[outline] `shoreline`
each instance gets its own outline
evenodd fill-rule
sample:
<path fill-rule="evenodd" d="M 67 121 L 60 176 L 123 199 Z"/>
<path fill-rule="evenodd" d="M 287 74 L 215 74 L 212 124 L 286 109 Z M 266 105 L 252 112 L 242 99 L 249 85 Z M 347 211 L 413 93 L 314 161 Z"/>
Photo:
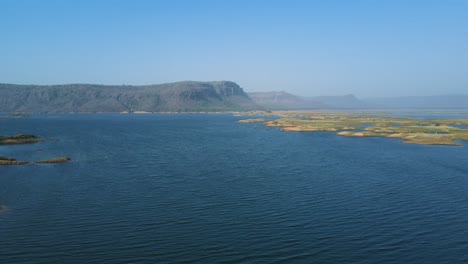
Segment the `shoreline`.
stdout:
<path fill-rule="evenodd" d="M 215 111 L 135 111 L 131 112 L 127 111 L 115 112 L 0 112 L 0 118 L 28 118 L 32 115 L 61 115 L 100 114 L 133 114 L 137 115 L 156 114 L 238 114 L 263 113 L 267 114 L 272 113 L 290 114 L 295 113 L 321 113 L 319 114 L 330 113 L 375 114 L 406 114 L 410 115 L 415 114 L 439 114 L 443 115 L 445 114 L 468 115 L 468 109 L 439 109 L 434 109 L 322 109 L 300 110 L 264 110 L 260 109 L 256 110 L 247 110 L 243 111 L 237 110 Z"/>

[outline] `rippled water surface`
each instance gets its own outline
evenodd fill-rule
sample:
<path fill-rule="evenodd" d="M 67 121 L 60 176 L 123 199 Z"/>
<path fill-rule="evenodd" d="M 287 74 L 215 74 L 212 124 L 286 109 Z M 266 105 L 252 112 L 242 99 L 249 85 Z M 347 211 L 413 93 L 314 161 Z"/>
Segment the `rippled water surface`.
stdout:
<path fill-rule="evenodd" d="M 0 263 L 438 263 L 468 263 L 468 147 L 424 146 L 402 144 L 398 139 L 337 137 L 332 133 L 285 133 L 273 128 L 265 128 L 260 124 L 243 124 L 234 122 L 241 118 L 228 115 L 63 115 L 15 119 L 0 119 L 0 134 L 32 133 L 47 139 L 61 139 L 32 145 L 0 146 L 0 155 L 28 161 L 69 155 L 73 163 L 0 167 L 0 203 L 8 209 L 0 211 Z"/>

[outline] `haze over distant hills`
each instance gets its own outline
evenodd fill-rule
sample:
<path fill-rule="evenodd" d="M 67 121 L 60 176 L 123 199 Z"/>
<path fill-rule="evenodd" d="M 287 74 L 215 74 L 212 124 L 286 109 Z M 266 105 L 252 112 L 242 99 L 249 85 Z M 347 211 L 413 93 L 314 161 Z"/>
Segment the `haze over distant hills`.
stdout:
<path fill-rule="evenodd" d="M 246 93 L 236 82 L 226 81 L 203 82 L 186 81 L 165 84 L 138 86 L 115 85 L 76 84 L 58 85 L 30 85 L 0 84 L 0 112 L 48 113 L 113 112 L 185 112 L 268 110 L 303 110 L 326 109 L 442 109 L 468 109 L 468 95 L 421 96 L 360 99 L 353 95 L 304 97 L 284 92 L 258 92 Z"/>
<path fill-rule="evenodd" d="M 415 96 L 397 97 L 379 98 L 375 98 L 365 99 L 364 102 L 383 108 L 406 109 L 468 109 L 468 95 L 449 95 L 427 96 Z"/>
<path fill-rule="evenodd" d="M 302 110 L 325 109 L 360 109 L 373 108 L 374 105 L 361 100 L 353 95 L 335 96 L 326 96 L 306 97 L 294 95 L 283 91 L 279 92 L 266 92 L 248 93 L 248 94 L 256 104 L 272 110 Z"/>
<path fill-rule="evenodd" d="M 249 97 L 257 104 L 267 109 L 276 110 L 300 110 L 315 109 L 325 108 L 329 107 L 322 102 L 311 98 L 302 97 L 295 95 L 282 91 L 280 92 L 258 92 L 248 93 Z"/>
<path fill-rule="evenodd" d="M 323 109 L 468 109 L 468 95 L 455 95 L 423 96 L 393 97 L 371 98 L 361 99 L 351 94 L 340 96 L 326 96 L 304 97 L 283 92 L 270 92 L 248 93 L 255 103 L 268 109 L 275 110 L 295 110 L 300 109 L 304 110 Z"/>

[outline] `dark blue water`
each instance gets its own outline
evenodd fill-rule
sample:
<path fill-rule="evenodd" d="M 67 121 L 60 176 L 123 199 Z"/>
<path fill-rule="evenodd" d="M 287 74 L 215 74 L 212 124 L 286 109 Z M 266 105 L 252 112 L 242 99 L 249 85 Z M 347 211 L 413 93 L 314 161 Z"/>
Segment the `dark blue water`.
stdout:
<path fill-rule="evenodd" d="M 69 155 L 75 162 L 64 164 L 52 164 L 0 167 L 0 203 L 11 209 L 0 214 L 0 263 L 438 263 L 468 263 L 468 147 L 421 146 L 402 144 L 398 139 L 337 137 L 334 133 L 285 133 L 273 128 L 265 128 L 260 124 L 243 124 L 234 122 L 242 118 L 225 115 L 65 115 L 17 119 L 0 119 L 0 134 L 32 133 L 48 139 L 60 140 L 31 145 L 0 147 L 0 155 L 26 160 L 35 160 Z"/>

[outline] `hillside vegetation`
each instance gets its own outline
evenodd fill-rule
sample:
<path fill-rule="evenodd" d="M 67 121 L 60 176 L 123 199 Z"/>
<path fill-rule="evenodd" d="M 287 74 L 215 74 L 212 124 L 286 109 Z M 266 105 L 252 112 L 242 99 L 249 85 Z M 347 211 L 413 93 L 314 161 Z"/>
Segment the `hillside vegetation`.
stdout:
<path fill-rule="evenodd" d="M 56 113 L 85 112 L 89 113 L 100 112 L 132 112 L 136 111 L 155 112 L 224 111 L 249 110 L 259 108 L 237 84 L 229 81 L 199 82 L 186 81 L 166 84 L 140 86 L 79 84 L 57 85 L 42 86 L 38 85 L 28 85 L 0 84 L 0 112 L 49 113 Z"/>

